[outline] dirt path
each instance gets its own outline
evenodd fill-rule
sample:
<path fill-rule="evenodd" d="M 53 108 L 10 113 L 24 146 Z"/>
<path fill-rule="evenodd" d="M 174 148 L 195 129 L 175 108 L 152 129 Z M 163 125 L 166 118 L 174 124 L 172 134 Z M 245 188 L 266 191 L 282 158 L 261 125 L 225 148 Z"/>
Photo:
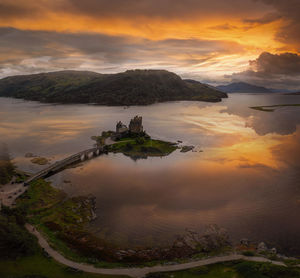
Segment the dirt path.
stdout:
<path fill-rule="evenodd" d="M 82 263 L 78 263 L 65 258 L 59 253 L 57 251 L 50 247 L 48 243 L 45 239 L 34 227 L 29 224 L 25 224 L 26 228 L 29 232 L 37 237 L 40 245 L 52 258 L 61 263 L 67 266 L 86 272 L 101 274 L 112 275 L 125 275 L 138 278 L 144 277 L 147 274 L 153 272 L 165 272 L 183 270 L 201 266 L 203 266 L 223 262 L 238 260 L 244 260 L 256 262 L 270 262 L 275 265 L 287 266 L 283 262 L 272 261 L 262 257 L 250 257 L 239 255 L 234 254 L 220 257 L 215 257 L 181 264 L 169 265 L 159 265 L 151 267 L 135 268 L 97 268 L 91 265 L 86 264 Z"/>

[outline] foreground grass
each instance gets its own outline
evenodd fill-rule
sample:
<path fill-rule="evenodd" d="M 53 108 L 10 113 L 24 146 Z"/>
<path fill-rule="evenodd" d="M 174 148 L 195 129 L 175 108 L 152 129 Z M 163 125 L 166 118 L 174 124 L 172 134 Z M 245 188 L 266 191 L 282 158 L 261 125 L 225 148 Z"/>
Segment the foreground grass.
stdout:
<path fill-rule="evenodd" d="M 149 278 L 194 278 L 198 277 L 205 278 L 300 278 L 300 270 L 296 268 L 289 267 L 285 267 L 273 265 L 269 263 L 262 263 L 239 261 L 234 262 L 230 262 L 222 263 L 206 266 L 199 267 L 182 271 L 162 273 L 152 273 L 146 276 Z"/>
<path fill-rule="evenodd" d="M 273 112 L 277 109 L 275 108 L 284 107 L 296 107 L 300 106 L 300 104 L 283 104 L 281 105 L 277 105 L 263 106 L 259 106 L 249 107 L 252 109 L 260 111 L 269 112 Z"/>
<path fill-rule="evenodd" d="M 111 268 L 126 266 L 125 264 L 111 262 L 107 262 L 99 257 L 100 254 L 93 253 L 94 247 L 99 245 L 107 247 L 99 240 L 87 232 L 86 227 L 91 218 L 91 206 L 86 197 L 78 197 L 68 198 L 64 192 L 51 186 L 51 184 L 42 179 L 32 182 L 27 192 L 20 197 L 17 201 L 17 208 L 26 211 L 27 217 L 26 221 L 34 225 L 43 235 L 47 240 L 50 246 L 68 259 L 77 262 L 93 264 L 96 267 Z M 77 238 L 85 237 L 87 248 L 84 248 L 81 243 L 76 241 Z M 69 239 L 74 238 L 74 240 Z"/>
<path fill-rule="evenodd" d="M 80 271 L 76 271 L 73 269 L 62 265 L 54 261 L 53 259 L 44 257 L 40 252 L 37 255 L 19 258 L 15 260 L 4 260 L 0 261 L 0 278 L 27 278 L 31 277 L 38 278 L 97 278 L 116 277 L 114 278 L 123 277 L 127 276 L 115 276 L 95 274 L 87 273 Z"/>

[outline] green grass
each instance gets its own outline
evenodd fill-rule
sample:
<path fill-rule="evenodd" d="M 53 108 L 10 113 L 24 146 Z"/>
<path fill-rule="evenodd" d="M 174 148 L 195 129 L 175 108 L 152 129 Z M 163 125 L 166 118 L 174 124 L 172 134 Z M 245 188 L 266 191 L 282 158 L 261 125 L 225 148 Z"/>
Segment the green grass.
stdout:
<path fill-rule="evenodd" d="M 204 278 L 300 278 L 300 269 L 298 268 L 287 267 L 272 265 L 269 263 L 263 263 L 240 261 L 232 261 L 234 262 L 229 262 L 199 267 L 182 271 L 161 273 L 152 273 L 146 276 L 149 278 L 197 278 L 195 277 Z"/>
<path fill-rule="evenodd" d="M 62 240 L 58 238 L 56 232 L 52 231 L 45 226 L 43 225 L 39 225 L 38 228 L 39 230 L 47 240 L 47 241 L 52 248 L 56 250 L 60 253 L 66 258 L 73 261 L 81 263 L 86 263 L 94 265 L 95 267 L 104 268 L 110 268 L 125 267 L 128 266 L 124 263 L 105 262 L 92 257 L 85 256 L 80 254 L 77 250 L 73 249 L 67 245 L 67 243 Z"/>
<path fill-rule="evenodd" d="M 273 112 L 277 109 L 275 108 L 284 107 L 299 107 L 300 105 L 300 104 L 284 104 L 280 105 L 276 105 L 264 106 L 259 106 L 249 107 L 252 109 L 265 112 Z"/>
<path fill-rule="evenodd" d="M 118 142 L 114 144 L 109 147 L 109 151 L 117 153 L 122 153 L 131 157 L 136 157 L 147 158 L 148 156 L 152 156 L 157 157 L 166 156 L 170 154 L 178 148 L 177 146 L 169 142 L 165 142 L 165 141 L 142 138 L 138 139 L 138 138 L 134 139 L 129 137 L 128 138 L 124 138 Z"/>
<path fill-rule="evenodd" d="M 207 278 L 242 278 L 242 276 L 239 276 L 237 272 L 232 266 L 232 265 L 227 266 L 226 264 L 216 264 L 214 265 L 204 266 L 186 270 L 182 271 L 173 272 L 159 273 L 155 273 L 148 275 L 147 276 L 147 277 L 156 278 L 169 278 L 167 277 L 174 278 L 196 278 L 200 277 Z"/>
<path fill-rule="evenodd" d="M 25 257 L 14 260 L 4 260 L 0 261 L 0 278 L 23 278 L 27 277 L 44 278 L 91 278 L 120 277 L 127 277 L 125 276 L 115 276 L 95 274 L 87 273 L 80 271 L 76 272 L 68 267 L 62 265 L 54 261 L 53 259 L 44 257 L 41 253 L 39 253 L 33 256 Z"/>
<path fill-rule="evenodd" d="M 17 201 L 17 206 L 22 207 L 27 209 L 28 214 L 36 214 L 41 211 L 46 210 L 52 207 L 62 201 L 66 196 L 64 192 L 53 187 L 49 183 L 44 180 L 40 179 L 31 183 L 29 188 L 26 193 L 23 194 Z"/>
<path fill-rule="evenodd" d="M 91 206 L 86 197 L 79 197 L 67 198 L 63 191 L 53 188 L 50 183 L 41 179 L 37 181 L 32 182 L 28 190 L 17 202 L 17 207 L 27 210 L 27 221 L 32 224 L 42 233 L 49 243 L 50 246 L 58 251 L 69 259 L 78 262 L 90 263 L 98 267 L 108 267 L 112 268 L 116 267 L 125 266 L 118 263 L 111 263 L 105 262 L 92 253 L 93 248 L 98 245 L 105 246 L 101 240 L 96 238 L 86 230 L 86 224 L 91 220 Z M 88 252 L 82 249 L 76 240 L 77 237 L 86 239 L 86 245 L 89 245 Z"/>

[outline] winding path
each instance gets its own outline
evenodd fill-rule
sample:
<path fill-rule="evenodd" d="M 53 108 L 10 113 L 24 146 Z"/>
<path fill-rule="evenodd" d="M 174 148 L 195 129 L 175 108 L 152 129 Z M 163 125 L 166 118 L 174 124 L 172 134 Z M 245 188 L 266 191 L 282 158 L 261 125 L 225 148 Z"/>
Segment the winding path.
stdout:
<path fill-rule="evenodd" d="M 25 226 L 28 231 L 32 234 L 36 236 L 40 245 L 52 258 L 60 263 L 70 267 L 75 268 L 82 271 L 91 273 L 111 275 L 124 275 L 136 278 L 140 278 L 145 276 L 146 274 L 154 272 L 162 272 L 177 271 L 218 263 L 230 261 L 240 260 L 244 260 L 256 262 L 269 262 L 275 265 L 286 266 L 283 262 L 274 261 L 261 257 L 249 257 L 241 255 L 233 254 L 225 256 L 215 257 L 202 260 L 199 260 L 187 263 L 170 265 L 159 265 L 151 267 L 135 268 L 97 268 L 91 265 L 75 262 L 68 259 L 64 257 L 50 246 L 44 237 L 30 224 L 26 224 Z"/>

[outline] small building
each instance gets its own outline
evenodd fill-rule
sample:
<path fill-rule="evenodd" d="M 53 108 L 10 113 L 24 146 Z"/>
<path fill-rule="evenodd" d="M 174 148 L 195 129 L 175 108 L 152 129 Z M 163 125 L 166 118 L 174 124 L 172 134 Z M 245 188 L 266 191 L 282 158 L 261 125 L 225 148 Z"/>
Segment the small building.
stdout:
<path fill-rule="evenodd" d="M 140 134 L 144 132 L 142 122 L 142 117 L 138 116 L 136 116 L 132 119 L 131 120 L 129 125 L 129 129 L 130 133 L 136 134 Z"/>
<path fill-rule="evenodd" d="M 116 126 L 116 130 L 115 135 L 114 133 L 111 137 L 113 140 L 118 139 L 120 139 L 128 135 L 129 131 L 128 127 L 120 121 L 119 121 Z"/>
<path fill-rule="evenodd" d="M 127 133 L 128 131 L 128 130 L 127 126 L 120 121 L 119 121 L 116 126 L 116 133 L 118 134 Z"/>

